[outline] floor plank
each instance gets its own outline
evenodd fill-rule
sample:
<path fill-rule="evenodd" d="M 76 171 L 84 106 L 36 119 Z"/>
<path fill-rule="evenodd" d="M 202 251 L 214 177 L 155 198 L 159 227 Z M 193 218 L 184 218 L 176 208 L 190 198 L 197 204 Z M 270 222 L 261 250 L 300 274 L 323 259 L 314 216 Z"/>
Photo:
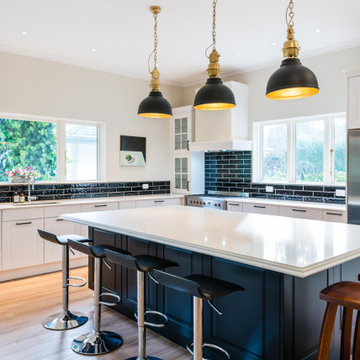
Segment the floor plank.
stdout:
<path fill-rule="evenodd" d="M 48 316 L 58 312 L 61 308 L 61 272 L 7 282 L 0 284 L 0 360 L 7 360 L 77 360 L 85 358 L 73 352 L 69 347 L 72 339 L 90 330 L 92 326 L 92 291 L 86 287 L 80 288 L 70 288 L 70 311 L 80 311 L 90 316 L 90 320 L 82 327 L 62 332 L 52 331 L 44 329 L 41 324 Z M 107 360 L 114 359 L 124 359 L 136 355 L 137 343 L 136 323 L 108 308 L 104 308 L 102 312 L 102 329 L 118 332 L 124 338 L 124 345 L 119 349 L 109 354 L 90 358 Z M 168 360 L 188 360 L 192 358 L 187 351 L 173 343 L 148 330 L 147 335 L 147 353 Z M 70 275 L 87 277 L 87 268 L 72 269 Z"/>

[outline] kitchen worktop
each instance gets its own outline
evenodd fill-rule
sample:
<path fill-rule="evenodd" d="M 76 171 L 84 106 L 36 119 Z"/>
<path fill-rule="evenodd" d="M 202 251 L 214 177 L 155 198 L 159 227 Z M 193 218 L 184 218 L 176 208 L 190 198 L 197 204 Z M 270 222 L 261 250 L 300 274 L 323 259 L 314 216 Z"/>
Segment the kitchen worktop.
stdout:
<path fill-rule="evenodd" d="M 119 202 L 134 201 L 148 200 L 157 199 L 172 199 L 183 198 L 185 195 L 177 194 L 158 194 L 156 195 L 144 195 L 124 196 L 112 197 L 94 198 L 72 199 L 41 201 L 34 201 L 30 204 L 26 203 L 28 202 L 15 204 L 13 203 L 0 203 L 0 210 L 13 209 L 25 208 L 44 207 L 52 207 L 62 205 L 80 205 L 84 204 L 109 203 Z"/>
<path fill-rule="evenodd" d="M 254 266 L 261 268 L 299 277 L 306 277 L 355 258 L 360 257 L 360 226 L 314 220 L 291 218 L 277 216 L 220 211 L 215 209 L 199 208 L 183 206 L 171 206 L 164 208 L 146 208 L 61 215 L 64 219 L 88 226 L 173 246 Z"/>
<path fill-rule="evenodd" d="M 255 198 L 230 197 L 225 199 L 228 202 L 233 202 L 250 203 L 275 205 L 280 206 L 285 206 L 297 208 L 309 208 L 327 210 L 342 211 L 346 211 L 346 205 L 344 204 L 312 202 L 294 201 L 286 200 Z"/>

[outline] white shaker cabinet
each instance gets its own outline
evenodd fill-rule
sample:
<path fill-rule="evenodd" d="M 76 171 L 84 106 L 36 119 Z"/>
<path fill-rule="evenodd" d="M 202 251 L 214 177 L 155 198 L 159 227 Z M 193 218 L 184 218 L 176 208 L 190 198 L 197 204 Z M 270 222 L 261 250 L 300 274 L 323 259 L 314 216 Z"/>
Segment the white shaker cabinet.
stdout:
<path fill-rule="evenodd" d="M 279 209 L 279 215 L 281 216 L 297 218 L 308 219 L 318 220 L 322 220 L 323 218 L 322 210 L 320 209 L 308 208 L 300 207 L 296 207 L 280 206 Z"/>
<path fill-rule="evenodd" d="M 258 203 L 244 203 L 243 206 L 243 212 L 250 213 L 265 214 L 274 215 L 278 215 L 279 211 L 279 206 L 275 205 L 264 204 Z"/>
<path fill-rule="evenodd" d="M 348 74 L 348 94 L 347 115 L 347 119 L 348 129 L 360 129 L 360 70 L 356 71 Z"/>
<path fill-rule="evenodd" d="M 7 270 L 42 264 L 44 263 L 44 242 L 40 237 L 37 230 L 43 228 L 43 219 L 31 219 L 27 220 L 19 220 L 4 222 L 2 224 L 2 237 L 3 241 L 2 254 L 2 259 L 3 265 L 2 270 Z"/>
<path fill-rule="evenodd" d="M 144 200 L 140 200 L 136 201 L 136 208 L 156 207 L 162 206 L 173 205 L 182 205 L 182 199 L 178 198 L 166 199 L 158 198 L 160 199 Z"/>
<path fill-rule="evenodd" d="M 62 235 L 79 234 L 80 225 L 75 223 L 71 222 L 58 218 L 45 218 L 45 230 L 49 232 L 53 233 L 57 235 Z M 45 263 L 61 261 L 62 259 L 62 247 L 58 244 L 54 244 L 49 241 L 44 240 L 44 257 Z M 75 252 L 76 257 L 83 256 L 81 253 Z M 70 252 L 70 259 L 74 257 Z"/>

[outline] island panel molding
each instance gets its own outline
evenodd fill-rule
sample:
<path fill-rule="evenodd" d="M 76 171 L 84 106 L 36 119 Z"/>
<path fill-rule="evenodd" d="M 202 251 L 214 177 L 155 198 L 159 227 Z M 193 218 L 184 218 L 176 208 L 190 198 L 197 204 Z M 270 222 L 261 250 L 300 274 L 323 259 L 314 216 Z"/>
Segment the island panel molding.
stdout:
<path fill-rule="evenodd" d="M 254 183 L 251 181 L 252 165 L 252 151 L 225 151 L 223 152 L 209 152 L 205 153 L 205 192 L 211 191 L 234 192 L 248 192 L 250 197 L 283 200 L 289 200 L 310 202 L 331 203 L 345 204 L 346 200 L 345 197 L 340 197 L 336 196 L 336 189 L 344 190 L 344 186 L 309 185 L 297 184 L 290 184 Z M 270 193 L 266 193 L 266 186 L 273 186 L 274 191 Z"/>

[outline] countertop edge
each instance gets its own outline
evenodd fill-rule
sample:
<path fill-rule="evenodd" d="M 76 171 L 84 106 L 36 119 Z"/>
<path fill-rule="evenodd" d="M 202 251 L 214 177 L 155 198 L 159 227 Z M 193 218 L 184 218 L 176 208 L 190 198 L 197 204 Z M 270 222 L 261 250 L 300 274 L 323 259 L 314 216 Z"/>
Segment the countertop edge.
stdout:
<path fill-rule="evenodd" d="M 360 253 L 360 249 L 353 251 L 350 253 L 335 257 L 333 259 L 316 263 L 312 265 L 302 268 L 276 263 L 243 255 L 235 255 L 228 252 L 216 251 L 200 246 L 189 244 L 184 244 L 183 242 L 142 233 L 108 225 L 103 225 L 91 221 L 79 219 L 73 216 L 74 214 L 62 214 L 60 218 L 78 223 L 82 225 L 98 228 L 104 230 L 140 238 L 146 240 L 152 241 L 166 245 L 178 247 L 185 250 L 189 250 L 201 253 L 206 255 L 219 257 L 228 260 L 263 269 L 301 278 L 305 278 L 335 266 L 359 257 Z"/>

